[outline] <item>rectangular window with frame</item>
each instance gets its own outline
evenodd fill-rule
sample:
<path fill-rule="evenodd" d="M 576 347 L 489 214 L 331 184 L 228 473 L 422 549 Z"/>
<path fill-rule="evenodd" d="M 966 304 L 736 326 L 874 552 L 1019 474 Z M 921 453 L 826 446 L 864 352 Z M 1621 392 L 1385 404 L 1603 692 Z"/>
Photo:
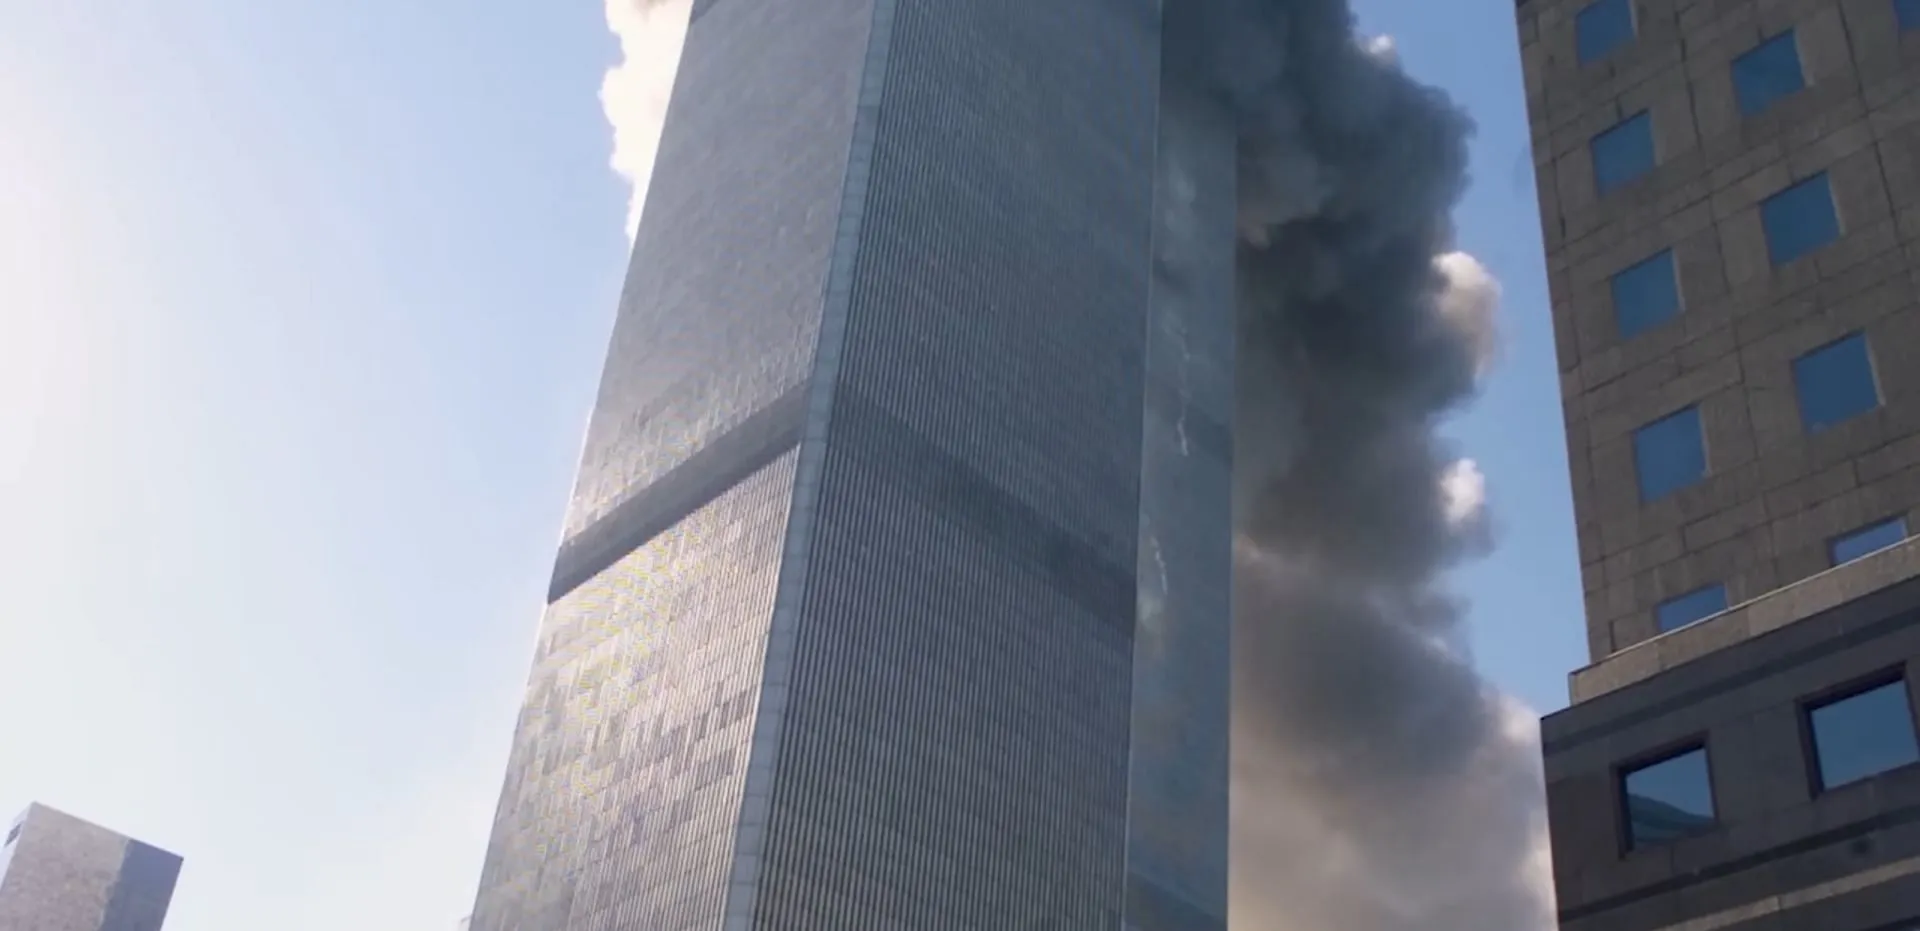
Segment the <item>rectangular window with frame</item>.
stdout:
<path fill-rule="evenodd" d="M 1597 195 L 1603 196 L 1636 180 L 1652 171 L 1657 161 L 1652 119 L 1649 112 L 1643 111 L 1625 119 L 1591 139 L 1590 146 Z"/>
<path fill-rule="evenodd" d="M 1813 756 L 1814 772 L 1820 790 L 1835 789 L 1885 772 L 1920 762 L 1920 739 L 1916 739 L 1915 723 L 1905 678 L 1896 675 L 1867 686 L 1805 706 L 1805 718 Z"/>
<path fill-rule="evenodd" d="M 1703 742 L 1623 771 L 1620 778 L 1627 847 L 1631 850 L 1667 843 L 1711 829 L 1717 822 L 1707 749 Z"/>
<path fill-rule="evenodd" d="M 1790 186 L 1763 201 L 1760 208 L 1762 224 L 1772 265 L 1786 264 L 1811 253 L 1840 238 L 1840 226 L 1828 176 L 1823 172 Z"/>
<path fill-rule="evenodd" d="M 1903 542 L 1908 537 L 1908 528 L 1904 516 L 1895 516 L 1849 532 L 1833 539 L 1829 544 L 1829 555 L 1832 566 L 1839 566 L 1865 557 Z"/>
<path fill-rule="evenodd" d="M 1637 477 L 1642 502 L 1652 502 L 1704 479 L 1707 473 L 1707 455 L 1698 407 L 1688 407 L 1638 429 L 1632 434 Z"/>
<path fill-rule="evenodd" d="M 1617 327 L 1621 338 L 1626 340 L 1652 329 L 1675 317 L 1681 309 L 1681 300 L 1674 259 L 1671 249 L 1662 251 L 1615 274 L 1610 282 Z"/>
<path fill-rule="evenodd" d="M 1798 404 L 1804 426 L 1810 432 L 1820 432 L 1880 406 L 1880 396 L 1865 334 L 1855 333 L 1799 357 L 1792 365 Z"/>
<path fill-rule="evenodd" d="M 1584 65 L 1604 58 L 1632 41 L 1635 34 L 1634 15 L 1631 0 L 1594 0 L 1579 10 L 1575 18 L 1575 36 L 1578 61 Z"/>
<path fill-rule="evenodd" d="M 1766 40 L 1735 59 L 1731 66 L 1737 101 L 1743 115 L 1751 116 L 1763 112 L 1777 102 L 1805 88 L 1804 70 L 1798 50 L 1796 32 L 1789 30 Z"/>
<path fill-rule="evenodd" d="M 1715 583 L 1692 591 L 1661 603 L 1656 609 L 1656 619 L 1659 632 L 1665 633 L 1685 627 L 1726 610 L 1728 606 L 1727 592 L 1723 584 Z"/>

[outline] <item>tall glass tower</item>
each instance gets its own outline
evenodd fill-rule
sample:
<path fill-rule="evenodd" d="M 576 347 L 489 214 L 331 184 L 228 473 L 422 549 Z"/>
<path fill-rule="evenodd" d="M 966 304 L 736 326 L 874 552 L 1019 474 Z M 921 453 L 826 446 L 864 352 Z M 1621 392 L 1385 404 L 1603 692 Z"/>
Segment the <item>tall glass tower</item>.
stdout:
<path fill-rule="evenodd" d="M 1184 80 L 1159 0 L 697 0 L 589 433 L 473 918 L 473 931 L 641 931 L 902 929 L 1220 931 L 1226 912 L 1234 128 Z"/>

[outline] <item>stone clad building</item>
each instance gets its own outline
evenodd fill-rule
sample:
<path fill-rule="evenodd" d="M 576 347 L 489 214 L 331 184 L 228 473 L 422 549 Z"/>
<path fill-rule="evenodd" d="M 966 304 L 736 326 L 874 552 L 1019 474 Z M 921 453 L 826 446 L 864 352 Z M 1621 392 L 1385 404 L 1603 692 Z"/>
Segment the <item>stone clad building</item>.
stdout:
<path fill-rule="evenodd" d="M 1517 6 L 1578 524 L 1591 664 L 1571 675 L 1571 705 L 1542 724 L 1560 918 L 1565 931 L 1684 929 L 1895 931 L 1920 926 L 1920 765 L 1914 714 L 1920 640 L 1920 545 L 1908 532 L 1920 519 L 1920 95 L 1920 0 L 1521 0 Z"/>

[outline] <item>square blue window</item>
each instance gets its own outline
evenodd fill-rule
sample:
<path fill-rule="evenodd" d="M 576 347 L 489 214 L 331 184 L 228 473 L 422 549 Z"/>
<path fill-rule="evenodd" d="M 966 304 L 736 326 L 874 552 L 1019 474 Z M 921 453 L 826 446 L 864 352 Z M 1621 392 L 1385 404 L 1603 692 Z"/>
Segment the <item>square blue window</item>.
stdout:
<path fill-rule="evenodd" d="M 1580 10 L 1576 16 L 1575 26 L 1578 61 L 1583 64 L 1599 60 L 1632 40 L 1634 36 L 1633 8 L 1629 0 L 1596 0 Z"/>
<path fill-rule="evenodd" d="M 1900 29 L 1904 30 L 1920 28 L 1920 0 L 1894 0 L 1894 6 L 1897 22 Z"/>
<path fill-rule="evenodd" d="M 1807 715 L 1821 789 L 1831 789 L 1920 761 L 1920 743 L 1916 742 L 1915 726 L 1905 680 L 1897 680 L 1810 708 Z"/>
<path fill-rule="evenodd" d="M 1597 193 L 1604 195 L 1638 178 L 1652 170 L 1656 162 L 1652 122 L 1649 112 L 1642 111 L 1593 138 L 1590 144 Z"/>
<path fill-rule="evenodd" d="M 1660 632 L 1665 633 L 1684 627 L 1726 610 L 1728 606 L 1725 585 L 1715 583 L 1663 602 L 1656 609 L 1656 618 Z"/>
<path fill-rule="evenodd" d="M 1805 88 L 1804 76 L 1795 33 L 1790 30 L 1767 40 L 1733 61 L 1732 66 L 1733 81 L 1740 110 L 1745 115 L 1758 114 L 1778 101 Z"/>
<path fill-rule="evenodd" d="M 1670 250 L 1663 251 L 1614 275 L 1611 284 L 1616 321 L 1621 338 L 1627 339 L 1653 328 L 1675 316 L 1680 308 L 1680 297 L 1674 260 Z"/>
<path fill-rule="evenodd" d="M 1697 407 L 1689 407 L 1640 428 L 1633 435 L 1635 461 L 1642 502 L 1651 502 L 1704 479 L 1707 466 L 1704 439 Z"/>
<path fill-rule="evenodd" d="M 1909 535 L 1904 517 L 1894 517 L 1854 531 L 1834 539 L 1830 544 L 1830 557 L 1833 565 L 1838 566 L 1867 556 L 1903 542 Z"/>
<path fill-rule="evenodd" d="M 1839 224 L 1827 175 L 1822 172 L 1781 191 L 1761 203 L 1761 216 L 1771 260 L 1775 265 L 1789 263 L 1839 238 Z"/>
<path fill-rule="evenodd" d="M 1695 747 L 1686 751 L 1628 771 L 1621 777 L 1629 850 L 1673 841 L 1709 829 L 1717 822 L 1706 748 Z"/>
<path fill-rule="evenodd" d="M 1794 379 L 1802 421 L 1808 431 L 1819 432 L 1875 408 L 1881 403 L 1865 336 L 1857 333 L 1797 358 L 1793 364 Z"/>

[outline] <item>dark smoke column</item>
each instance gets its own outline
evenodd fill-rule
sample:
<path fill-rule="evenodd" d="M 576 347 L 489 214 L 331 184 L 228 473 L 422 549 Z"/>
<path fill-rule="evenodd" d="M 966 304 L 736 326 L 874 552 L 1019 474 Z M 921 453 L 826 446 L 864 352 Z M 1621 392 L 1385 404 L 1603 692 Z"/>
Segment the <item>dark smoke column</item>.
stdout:
<path fill-rule="evenodd" d="M 1057 3 L 1028 0 L 698 0 L 571 507 L 472 923 L 474 931 L 645 931 L 899 929 L 1221 931 L 1226 908 L 1234 178 L 1232 121 L 1164 49 L 1160 5 L 1150 0 Z"/>

